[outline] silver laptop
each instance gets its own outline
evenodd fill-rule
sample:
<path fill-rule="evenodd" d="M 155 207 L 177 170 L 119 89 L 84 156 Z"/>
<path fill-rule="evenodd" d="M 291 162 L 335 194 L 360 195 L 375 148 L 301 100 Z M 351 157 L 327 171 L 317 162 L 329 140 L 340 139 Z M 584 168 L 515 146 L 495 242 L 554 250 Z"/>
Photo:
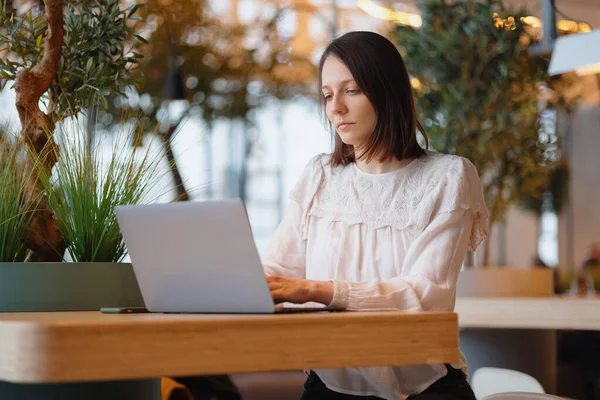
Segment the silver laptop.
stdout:
<path fill-rule="evenodd" d="M 324 311 L 329 309 L 318 307 L 284 307 L 274 304 L 253 238 L 245 207 L 239 199 L 230 200 L 197 202 L 182 202 L 163 204 L 116 206 L 115 212 L 147 310 L 154 312 L 195 313 L 262 313 Z"/>

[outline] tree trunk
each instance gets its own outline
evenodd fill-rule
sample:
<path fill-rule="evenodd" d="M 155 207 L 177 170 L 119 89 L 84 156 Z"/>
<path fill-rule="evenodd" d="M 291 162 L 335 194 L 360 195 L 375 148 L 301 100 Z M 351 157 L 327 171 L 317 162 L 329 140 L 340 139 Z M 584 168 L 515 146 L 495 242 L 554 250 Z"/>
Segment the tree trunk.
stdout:
<path fill-rule="evenodd" d="M 212 138 L 212 126 L 210 125 L 207 130 L 204 137 L 205 145 L 205 152 L 204 156 L 205 160 L 205 167 L 207 179 L 206 192 L 205 192 L 207 199 L 213 199 L 213 184 L 214 186 L 213 177 L 213 162 L 212 155 L 213 151 Z"/>
<path fill-rule="evenodd" d="M 485 267 L 489 266 L 489 260 L 490 244 L 491 232 L 491 228 L 490 231 L 490 236 L 486 239 L 484 249 L 484 254 L 483 261 L 482 265 Z"/>
<path fill-rule="evenodd" d="M 501 168 L 498 177 L 499 183 L 497 187 L 497 192 L 495 196 L 495 200 L 491 209 L 490 214 L 489 224 L 490 230 L 490 234 L 485 243 L 484 251 L 483 266 L 485 267 L 489 266 L 489 258 L 491 237 L 491 233 L 493 225 L 496 221 L 498 217 L 499 203 L 502 199 L 502 194 L 504 190 L 505 181 L 504 180 L 506 177 L 506 171 L 507 165 L 509 161 L 505 157 L 502 162 Z"/>
<path fill-rule="evenodd" d="M 48 27 L 44 44 L 44 54 L 41 62 L 32 68 L 19 71 L 14 86 L 16 94 L 16 105 L 22 128 L 21 134 L 26 145 L 30 146 L 31 154 L 28 158 L 27 167 L 33 169 L 32 177 L 25 190 L 25 200 L 30 203 L 41 198 L 41 203 L 33 214 L 29 227 L 30 237 L 27 244 L 30 250 L 27 261 L 58 261 L 62 260 L 65 244 L 52 211 L 48 209 L 43 188 L 34 169 L 36 165 L 50 172 L 57 159 L 57 148 L 52 136 L 55 126 L 53 114 L 54 110 L 54 102 L 51 93 L 48 114 L 43 113 L 39 108 L 38 104 L 41 96 L 48 90 L 58 70 L 63 40 L 63 7 L 62 0 L 47 0 L 45 6 L 45 17 Z"/>
<path fill-rule="evenodd" d="M 162 136 L 166 154 L 169 165 L 169 168 L 173 177 L 177 195 L 174 201 L 188 201 L 190 198 L 184 186 L 182 177 L 178 168 L 172 147 L 171 142 L 172 137 L 182 120 L 180 119 L 176 124 L 171 126 L 167 132 Z"/>
<path fill-rule="evenodd" d="M 238 191 L 240 199 L 246 204 L 247 197 L 248 171 L 248 160 L 251 148 L 251 144 L 249 138 L 250 123 L 248 119 L 244 118 L 243 122 L 242 143 L 242 158 L 239 172 Z"/>
<path fill-rule="evenodd" d="M 536 259 L 539 258 L 540 253 L 540 249 L 539 244 L 541 238 L 542 228 L 541 223 L 542 225 L 542 213 L 540 212 L 541 213 L 536 216 L 537 217 L 536 226 L 536 231 L 535 252 L 535 256 L 534 256 Z"/>
<path fill-rule="evenodd" d="M 489 266 L 490 247 L 491 239 L 491 235 L 493 223 L 496 221 L 498 212 L 498 203 L 500 200 L 501 194 L 501 190 L 503 190 L 503 181 L 501 177 L 501 182 L 498 188 L 498 194 L 496 195 L 496 199 L 492 208 L 490 212 L 490 218 L 489 223 L 490 233 L 488 237 L 485 242 L 484 251 L 484 255 L 482 264 L 485 267 Z"/>

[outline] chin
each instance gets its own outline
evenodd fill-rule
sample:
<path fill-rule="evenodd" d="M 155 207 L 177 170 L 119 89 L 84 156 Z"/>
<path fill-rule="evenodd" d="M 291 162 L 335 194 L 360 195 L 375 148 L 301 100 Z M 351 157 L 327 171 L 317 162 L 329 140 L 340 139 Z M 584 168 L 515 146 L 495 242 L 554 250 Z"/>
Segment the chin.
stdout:
<path fill-rule="evenodd" d="M 342 134 L 341 135 L 338 131 L 338 135 L 341 140 L 345 145 L 356 146 L 360 143 L 365 141 L 358 140 L 354 135 Z"/>

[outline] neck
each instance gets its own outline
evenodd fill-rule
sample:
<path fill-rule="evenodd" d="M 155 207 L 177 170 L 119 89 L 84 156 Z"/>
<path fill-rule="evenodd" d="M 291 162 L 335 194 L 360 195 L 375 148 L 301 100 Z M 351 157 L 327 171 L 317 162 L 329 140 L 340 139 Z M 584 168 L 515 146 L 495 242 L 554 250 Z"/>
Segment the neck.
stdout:
<path fill-rule="evenodd" d="M 373 174 L 380 174 L 394 171 L 402 168 L 409 164 L 413 159 L 405 159 L 399 160 L 395 158 L 381 162 L 375 158 L 368 163 L 363 159 L 356 160 L 356 164 L 359 169 L 365 172 Z"/>

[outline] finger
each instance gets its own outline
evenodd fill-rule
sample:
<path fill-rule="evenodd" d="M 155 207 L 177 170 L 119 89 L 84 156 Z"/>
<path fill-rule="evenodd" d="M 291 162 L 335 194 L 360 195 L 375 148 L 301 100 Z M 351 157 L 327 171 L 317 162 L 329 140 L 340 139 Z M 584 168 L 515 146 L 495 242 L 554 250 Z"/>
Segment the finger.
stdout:
<path fill-rule="evenodd" d="M 281 276 L 274 275 L 271 275 L 267 276 L 267 281 L 282 281 L 286 278 L 279 277 Z"/>
<path fill-rule="evenodd" d="M 284 294 L 281 290 L 274 290 L 276 291 L 272 291 L 271 294 L 273 299 L 276 304 L 281 303 L 286 301 Z"/>

